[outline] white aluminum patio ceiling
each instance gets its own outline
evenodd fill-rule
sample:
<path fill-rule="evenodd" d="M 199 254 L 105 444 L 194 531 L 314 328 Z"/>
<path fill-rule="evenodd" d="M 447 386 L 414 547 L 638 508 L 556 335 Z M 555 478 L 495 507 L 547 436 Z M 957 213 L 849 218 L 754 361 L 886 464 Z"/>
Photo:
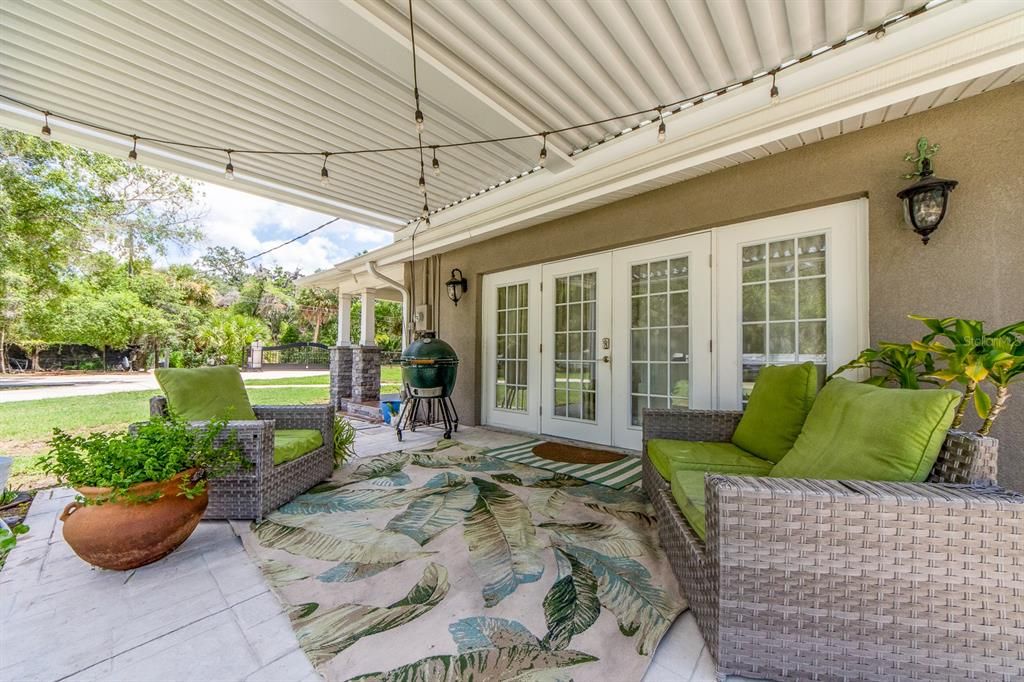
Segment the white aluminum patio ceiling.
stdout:
<path fill-rule="evenodd" d="M 414 144 L 407 6 L 402 0 L 339 2 L 312 0 L 174 0 L 83 0 L 7 0 L 0 4 L 0 93 L 83 120 L 144 135 L 232 148 L 331 150 Z M 921 0 L 790 0 L 774 2 L 648 0 L 463 2 L 415 0 L 426 143 L 443 143 L 551 129 L 684 98 L 743 79 L 919 4 Z M 420 209 L 418 153 L 331 158 L 332 185 L 319 186 L 320 157 L 234 155 L 238 188 L 393 231 L 401 229 Z M 432 207 L 441 207 L 534 167 L 539 143 L 524 141 L 442 151 L 443 175 L 428 177 Z M 220 183 L 223 153 L 139 146 L 144 162 Z M 548 174 L 572 167 L 572 152 L 639 123 L 639 117 L 551 137 Z M 128 140 L 89 132 L 51 120 L 56 137 L 108 152 L 127 153 Z M 5 102 L 0 105 L 0 124 L 38 132 L 38 116 Z"/>

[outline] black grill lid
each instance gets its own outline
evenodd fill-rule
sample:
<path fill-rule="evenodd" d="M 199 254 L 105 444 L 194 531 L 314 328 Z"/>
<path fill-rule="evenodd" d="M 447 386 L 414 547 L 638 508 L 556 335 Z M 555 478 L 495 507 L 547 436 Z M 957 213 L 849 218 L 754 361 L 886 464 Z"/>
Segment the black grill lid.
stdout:
<path fill-rule="evenodd" d="M 422 333 L 418 339 L 405 349 L 401 357 L 401 362 L 403 366 L 424 365 L 459 365 L 459 359 L 453 348 L 446 342 L 436 337 L 436 332 L 427 331 Z"/>

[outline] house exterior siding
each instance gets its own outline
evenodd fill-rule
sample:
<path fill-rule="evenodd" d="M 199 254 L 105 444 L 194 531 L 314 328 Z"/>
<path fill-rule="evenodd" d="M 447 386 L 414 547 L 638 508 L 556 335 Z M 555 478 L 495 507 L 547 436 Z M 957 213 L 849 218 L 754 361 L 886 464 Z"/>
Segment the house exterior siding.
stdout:
<path fill-rule="evenodd" d="M 457 307 L 435 292 L 428 302 L 424 260 L 415 264 L 416 303 L 435 303 L 434 326 L 461 356 L 460 378 L 454 397 L 464 424 L 480 421 L 481 361 L 481 277 L 488 273 L 565 258 L 860 197 L 869 198 L 870 333 L 872 344 L 887 340 L 902 341 L 920 336 L 922 327 L 906 316 L 911 313 L 984 319 L 991 329 L 1024 318 L 1024 84 L 1014 84 L 970 99 L 733 167 L 445 253 L 433 262 L 442 284 L 451 268 L 459 267 L 470 281 L 470 290 Z M 937 175 L 958 180 L 946 218 L 927 246 L 904 225 L 897 192 L 911 182 L 901 177 L 910 167 L 902 159 L 921 135 L 942 146 L 934 161 Z M 1013 399 L 992 433 L 1001 440 L 1000 482 L 1024 491 L 1024 388 Z M 412 284 L 414 268 L 406 269 L 407 283 Z"/>

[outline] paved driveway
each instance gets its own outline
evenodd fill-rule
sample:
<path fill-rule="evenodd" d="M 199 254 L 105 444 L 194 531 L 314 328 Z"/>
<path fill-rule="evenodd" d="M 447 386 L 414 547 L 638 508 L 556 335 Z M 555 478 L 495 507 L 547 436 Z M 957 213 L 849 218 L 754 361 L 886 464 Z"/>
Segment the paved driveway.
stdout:
<path fill-rule="evenodd" d="M 120 372 L 100 374 L 67 374 L 34 376 L 30 374 L 0 375 L 0 403 L 50 398 L 108 394 L 127 391 L 152 390 L 158 387 L 154 375 L 150 372 Z M 243 372 L 243 379 L 272 379 L 318 375 L 326 375 L 327 371 L 279 371 Z"/>

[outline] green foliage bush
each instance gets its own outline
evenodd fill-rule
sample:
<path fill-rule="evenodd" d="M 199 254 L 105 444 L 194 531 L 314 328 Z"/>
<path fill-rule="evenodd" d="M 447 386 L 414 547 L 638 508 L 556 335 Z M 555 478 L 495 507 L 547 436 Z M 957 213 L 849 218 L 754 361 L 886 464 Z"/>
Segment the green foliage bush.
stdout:
<path fill-rule="evenodd" d="M 333 439 L 335 466 L 341 466 L 348 458 L 354 454 L 354 445 L 356 437 L 356 430 L 348 420 L 341 415 L 335 415 L 334 432 Z"/>
<path fill-rule="evenodd" d="M 136 428 L 116 433 L 96 433 L 84 436 L 75 436 L 55 428 L 53 437 L 48 443 L 52 450 L 40 460 L 43 471 L 56 477 L 59 483 L 73 487 L 105 487 L 112 491 L 98 502 L 121 500 L 130 502 L 145 501 L 128 494 L 128 488 L 139 483 L 167 481 L 180 472 L 195 468 L 199 471 L 191 478 L 182 480 L 180 494 L 190 498 L 202 492 L 207 477 L 223 475 L 250 464 L 242 455 L 233 432 L 223 439 L 219 438 L 226 427 L 226 422 L 211 421 L 206 427 L 198 428 L 174 417 L 154 417 Z"/>

